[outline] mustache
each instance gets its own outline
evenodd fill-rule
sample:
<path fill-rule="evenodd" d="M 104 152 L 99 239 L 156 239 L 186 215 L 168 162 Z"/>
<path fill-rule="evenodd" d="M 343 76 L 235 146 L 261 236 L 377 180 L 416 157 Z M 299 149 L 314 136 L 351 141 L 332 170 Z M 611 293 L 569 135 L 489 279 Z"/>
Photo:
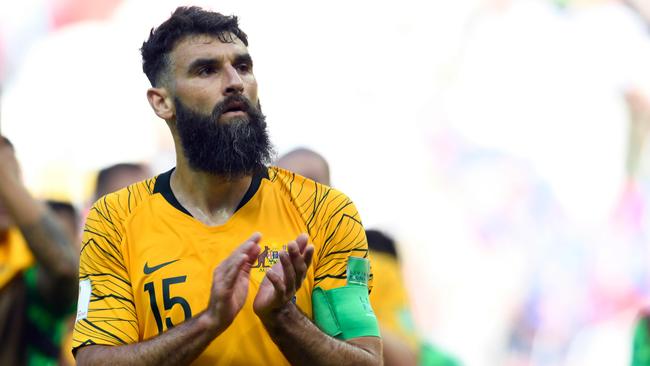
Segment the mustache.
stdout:
<path fill-rule="evenodd" d="M 223 100 L 215 105 L 211 114 L 212 118 L 216 121 L 227 110 L 228 106 L 234 103 L 238 103 L 243 105 L 243 111 L 247 113 L 253 120 L 257 117 L 263 117 L 261 110 L 257 106 L 253 105 L 251 101 L 243 95 L 239 94 L 235 94 L 227 97 Z"/>

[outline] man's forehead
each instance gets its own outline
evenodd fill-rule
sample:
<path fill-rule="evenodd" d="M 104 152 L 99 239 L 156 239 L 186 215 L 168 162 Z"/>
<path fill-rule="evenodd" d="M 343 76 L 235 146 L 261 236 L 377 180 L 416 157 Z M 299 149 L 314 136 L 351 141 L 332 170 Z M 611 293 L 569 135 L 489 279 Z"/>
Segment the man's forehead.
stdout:
<path fill-rule="evenodd" d="M 171 53 L 172 58 L 179 63 L 190 62 L 195 58 L 216 57 L 227 57 L 231 55 L 248 54 L 247 48 L 239 38 L 232 34 L 226 35 L 226 39 L 232 36 L 232 42 L 222 42 L 217 36 L 201 34 L 202 35 L 191 35 L 180 40 L 175 46 Z"/>

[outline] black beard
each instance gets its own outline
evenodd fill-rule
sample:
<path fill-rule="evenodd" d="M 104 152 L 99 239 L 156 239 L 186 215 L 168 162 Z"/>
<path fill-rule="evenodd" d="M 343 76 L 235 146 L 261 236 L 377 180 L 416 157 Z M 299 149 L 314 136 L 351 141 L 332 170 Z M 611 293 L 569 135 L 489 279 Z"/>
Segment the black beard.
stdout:
<path fill-rule="evenodd" d="M 176 110 L 176 126 L 184 153 L 192 169 L 203 172 L 224 177 L 230 180 L 253 174 L 258 169 L 271 162 L 273 151 L 266 129 L 265 117 L 259 108 L 253 106 L 247 98 L 241 95 L 232 95 L 215 105 L 213 111 L 209 116 L 186 107 L 178 98 L 174 99 Z M 243 103 L 248 117 L 236 117 L 225 123 L 220 123 L 219 120 L 224 111 L 225 106 L 234 101 Z"/>

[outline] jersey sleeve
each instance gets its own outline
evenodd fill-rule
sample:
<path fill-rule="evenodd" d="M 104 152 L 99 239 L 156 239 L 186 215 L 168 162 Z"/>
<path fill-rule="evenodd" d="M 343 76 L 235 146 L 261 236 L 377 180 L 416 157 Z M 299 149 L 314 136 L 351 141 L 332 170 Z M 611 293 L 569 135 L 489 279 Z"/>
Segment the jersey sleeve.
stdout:
<path fill-rule="evenodd" d="M 120 345 L 137 342 L 139 333 L 132 289 L 128 274 L 127 261 L 122 250 L 122 243 L 124 236 L 123 218 L 124 214 L 120 204 L 119 196 L 109 196 L 101 199 L 91 208 L 84 229 L 80 259 L 79 277 L 80 285 L 77 313 L 73 337 L 73 353 L 81 346 L 96 344 L 101 345 Z"/>
<path fill-rule="evenodd" d="M 320 204 L 315 206 L 314 217 L 317 224 L 312 231 L 312 241 L 317 244 L 315 260 L 315 271 L 314 286 L 319 286 L 326 290 L 345 286 L 347 282 L 347 271 L 348 257 L 353 256 L 368 259 L 368 246 L 364 228 L 359 214 L 353 202 L 345 195 L 337 190 L 322 186 L 325 188 Z M 372 271 L 369 277 L 368 287 L 372 288 Z"/>

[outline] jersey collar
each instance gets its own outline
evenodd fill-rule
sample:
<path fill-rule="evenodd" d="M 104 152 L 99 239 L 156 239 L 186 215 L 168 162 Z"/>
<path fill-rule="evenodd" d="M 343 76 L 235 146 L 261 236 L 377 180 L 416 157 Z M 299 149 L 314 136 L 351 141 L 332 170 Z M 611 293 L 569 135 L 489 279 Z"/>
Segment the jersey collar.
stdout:
<path fill-rule="evenodd" d="M 156 180 L 154 187 L 153 193 L 159 193 L 164 197 L 167 202 L 180 211 L 189 216 L 192 216 L 187 209 L 182 206 L 175 196 L 171 188 L 170 181 L 171 175 L 175 168 L 173 168 L 168 171 L 159 175 Z M 235 212 L 244 206 L 257 192 L 261 184 L 261 180 L 264 178 L 269 179 L 268 168 L 264 166 L 262 166 L 255 170 L 249 187 L 236 209 Z"/>

